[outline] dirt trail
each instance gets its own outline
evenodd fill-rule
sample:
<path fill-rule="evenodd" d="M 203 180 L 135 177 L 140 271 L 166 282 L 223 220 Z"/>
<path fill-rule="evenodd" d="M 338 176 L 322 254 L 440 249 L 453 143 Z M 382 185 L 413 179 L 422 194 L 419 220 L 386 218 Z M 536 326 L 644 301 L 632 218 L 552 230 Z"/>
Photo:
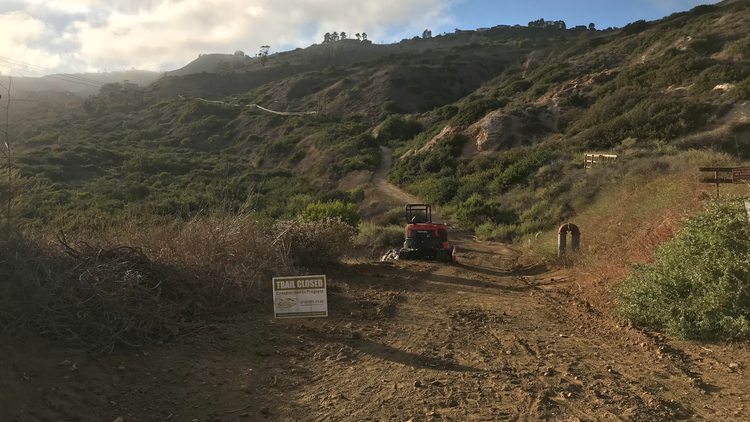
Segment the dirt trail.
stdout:
<path fill-rule="evenodd" d="M 386 147 L 381 147 L 381 166 L 373 175 L 371 184 L 382 193 L 393 200 L 394 203 L 404 204 L 415 203 L 422 203 L 421 199 L 404 191 L 399 189 L 387 181 L 387 175 L 392 165 L 392 150 Z"/>
<path fill-rule="evenodd" d="M 74 351 L 49 348 L 42 343 L 0 347 L 0 421 L 111 421 L 120 416 L 126 421 L 348 421 L 660 421 L 683 420 L 750 421 L 749 382 L 743 373 L 750 365 L 748 351 L 742 346 L 675 342 L 618 325 L 571 294 L 576 285 L 571 273 L 526 263 L 522 252 L 509 245 L 476 242 L 464 236 L 456 239 L 460 252 L 458 266 L 426 262 L 359 262 L 328 269 L 330 318 L 273 321 L 270 301 L 264 297 L 255 313 L 236 321 L 213 325 L 168 345 L 123 352 L 94 360 Z M 76 369 L 57 363 L 66 359 L 76 363 Z M 393 203 L 403 203 L 406 195 L 393 195 Z"/>

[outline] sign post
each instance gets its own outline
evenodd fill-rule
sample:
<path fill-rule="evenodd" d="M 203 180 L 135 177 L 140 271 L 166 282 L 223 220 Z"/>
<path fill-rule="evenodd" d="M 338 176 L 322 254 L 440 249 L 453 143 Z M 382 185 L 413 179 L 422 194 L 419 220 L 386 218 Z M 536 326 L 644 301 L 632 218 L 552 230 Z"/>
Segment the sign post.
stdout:
<path fill-rule="evenodd" d="M 326 275 L 319 275 L 317 276 L 281 277 L 274 277 L 272 281 L 273 285 L 274 314 L 276 319 L 283 318 L 328 317 Z"/>
<path fill-rule="evenodd" d="M 717 198 L 719 195 L 719 188 L 720 184 L 741 184 L 750 183 L 750 167 L 734 167 L 736 168 L 728 167 L 723 168 L 715 167 L 704 167 L 699 169 L 700 172 L 704 172 L 713 173 L 712 177 L 703 177 L 698 180 L 702 183 L 709 183 L 716 184 L 717 194 Z"/>

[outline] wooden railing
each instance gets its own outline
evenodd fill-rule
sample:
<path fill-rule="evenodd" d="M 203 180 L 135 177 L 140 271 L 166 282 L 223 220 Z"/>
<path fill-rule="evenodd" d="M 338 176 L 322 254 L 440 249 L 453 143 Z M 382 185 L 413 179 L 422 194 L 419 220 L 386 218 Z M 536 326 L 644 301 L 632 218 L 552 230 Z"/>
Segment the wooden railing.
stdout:
<path fill-rule="evenodd" d="M 585 154 L 584 168 L 590 168 L 594 166 L 592 165 L 603 163 L 610 163 L 618 161 L 618 155 L 606 154 Z"/>
<path fill-rule="evenodd" d="M 698 170 L 702 173 L 699 182 L 704 183 L 716 184 L 717 198 L 719 195 L 719 188 L 720 184 L 745 184 L 750 183 L 750 167 L 703 167 Z"/>

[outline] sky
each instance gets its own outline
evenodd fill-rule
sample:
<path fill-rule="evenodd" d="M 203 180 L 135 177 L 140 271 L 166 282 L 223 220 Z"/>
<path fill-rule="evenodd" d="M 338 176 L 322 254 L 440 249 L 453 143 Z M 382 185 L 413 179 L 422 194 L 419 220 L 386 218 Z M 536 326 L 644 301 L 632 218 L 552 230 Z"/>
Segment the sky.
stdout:
<path fill-rule="evenodd" d="M 195 59 L 200 53 L 232 53 L 238 49 L 253 55 L 261 44 L 271 45 L 271 53 L 310 45 L 322 41 L 325 32 L 366 32 L 374 42 L 391 42 L 421 34 L 424 29 L 431 29 L 433 34 L 505 24 L 525 24 L 535 19 L 564 20 L 570 26 L 594 22 L 598 28 L 618 27 L 639 19 L 654 20 L 714 0 L 363 0 L 0 0 L 0 73 L 29 76 L 53 73 L 109 71 L 133 68 L 160 71 L 176 69 Z"/>

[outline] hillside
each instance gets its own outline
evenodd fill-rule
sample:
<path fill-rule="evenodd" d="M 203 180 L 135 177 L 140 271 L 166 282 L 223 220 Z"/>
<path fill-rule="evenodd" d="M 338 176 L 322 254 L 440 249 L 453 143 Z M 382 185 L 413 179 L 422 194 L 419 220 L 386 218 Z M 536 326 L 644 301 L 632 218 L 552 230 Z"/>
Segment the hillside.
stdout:
<path fill-rule="evenodd" d="M 352 39 L 313 45 L 307 48 L 271 54 L 266 62 L 249 57 L 242 58 L 234 55 L 210 54 L 203 55 L 181 69 L 166 73 L 170 76 L 187 76 L 187 78 L 164 80 L 154 86 L 153 91 L 155 95 L 173 99 L 176 92 L 192 96 L 242 93 L 268 83 L 307 73 L 363 62 L 371 62 L 385 56 L 401 55 L 413 52 L 429 56 L 431 51 L 449 49 L 488 40 L 512 39 L 523 40 L 544 40 L 552 37 L 575 38 L 587 30 L 576 28 L 566 30 L 557 28 L 530 28 L 521 26 L 502 28 L 498 27 L 486 32 L 462 31 L 424 39 L 417 37 L 392 44 L 375 44 L 369 41 L 360 41 Z M 611 29 L 603 31 L 594 31 L 598 34 L 608 34 L 616 31 Z"/>
<path fill-rule="evenodd" d="M 409 190 L 465 218 L 464 224 L 476 227 L 484 217 L 483 235 L 506 240 L 525 234 L 533 234 L 551 225 L 549 221 L 563 221 L 585 208 L 599 192 L 627 177 L 649 177 L 688 170 L 684 152 L 692 149 L 721 151 L 741 160 L 748 159 L 748 119 L 744 101 L 748 100 L 747 34 L 744 28 L 749 19 L 747 2 L 733 2 L 718 6 L 705 6 L 652 23 L 641 22 L 626 26 L 619 35 L 603 37 L 581 37 L 577 41 L 557 44 L 528 56 L 526 60 L 447 110 L 430 132 L 407 142 L 390 142 L 401 158 L 391 174 L 391 181 L 405 184 Z M 582 153 L 606 152 L 620 155 L 619 165 L 587 171 L 581 167 Z M 692 168 L 711 164 L 709 156 L 703 162 L 693 154 Z"/>
<path fill-rule="evenodd" d="M 125 81 L 141 86 L 150 85 L 164 74 L 157 72 L 133 70 L 129 71 L 117 71 L 93 73 L 55 74 L 38 77 L 31 77 L 17 76 L 12 80 L 15 87 L 13 94 L 15 98 L 27 98 L 34 94 L 39 102 L 49 101 L 49 93 L 71 93 L 82 98 L 98 94 L 102 85 L 109 83 L 121 83 Z M 0 75 L 0 83 L 7 87 L 8 76 Z"/>
<path fill-rule="evenodd" d="M 181 76 L 203 72 L 214 73 L 219 71 L 223 68 L 228 70 L 236 68 L 241 68 L 247 66 L 254 58 L 239 54 L 202 54 L 195 60 L 183 67 L 172 71 L 166 72 L 166 76 Z"/>
<path fill-rule="evenodd" d="M 119 87 L 56 114 L 61 117 L 30 117 L 28 127 L 19 127 L 23 148 L 38 150 L 20 159 L 22 173 L 39 176 L 54 186 L 55 195 L 34 207 L 33 216 L 61 216 L 68 212 L 109 212 L 130 205 L 172 210 L 229 201 L 231 209 L 262 210 L 247 196 L 256 191 L 253 180 L 268 171 L 281 172 L 288 181 L 301 177 L 322 193 L 379 166 L 379 146 L 389 146 L 397 153 L 390 180 L 442 208 L 469 228 L 479 228 L 482 236 L 505 241 L 550 227 L 581 210 L 610 183 L 631 173 L 683 171 L 683 165 L 672 165 L 682 151 L 711 147 L 743 159 L 747 156 L 745 111 L 740 102 L 748 98 L 748 1 L 701 7 L 654 22 L 636 22 L 620 30 L 601 31 L 528 28 L 503 28 L 481 33 L 465 31 L 424 40 L 417 39 L 386 46 L 351 41 L 317 46 L 270 56 L 265 68 L 255 60 L 246 68 L 227 72 L 169 76 L 144 89 Z M 622 165 L 601 170 L 601 176 L 593 180 L 579 164 L 582 152 L 620 153 Z M 316 112 L 306 116 L 279 116 L 248 106 L 254 104 L 284 112 Z M 231 197 L 214 197 L 231 183 Z M 221 178 L 209 169 L 223 167 Z M 209 103 L 194 97 L 223 102 Z"/>
<path fill-rule="evenodd" d="M 267 60 L 211 54 L 145 87 L 117 80 L 87 99 L 65 94 L 20 110 L 10 123 L 10 164 L 0 177 L 0 421 L 120 420 L 438 421 L 497 420 L 593 421 L 750 420 L 745 372 L 750 366 L 750 233 L 745 212 L 747 184 L 701 184 L 698 167 L 747 165 L 750 160 L 750 0 L 731 0 L 616 29 L 562 28 L 559 22 L 466 31 L 384 45 L 352 41 L 327 43 L 268 56 Z M 457 263 L 381 259 L 385 252 L 404 243 L 404 201 L 433 203 L 436 220 L 449 222 L 448 236 Z M 305 274 L 326 274 L 327 318 L 275 319 L 271 278 Z M 570 221 L 581 228 L 581 249 L 558 256 L 557 228 Z M 585 166 L 586 153 L 615 154 L 618 159 Z"/>

